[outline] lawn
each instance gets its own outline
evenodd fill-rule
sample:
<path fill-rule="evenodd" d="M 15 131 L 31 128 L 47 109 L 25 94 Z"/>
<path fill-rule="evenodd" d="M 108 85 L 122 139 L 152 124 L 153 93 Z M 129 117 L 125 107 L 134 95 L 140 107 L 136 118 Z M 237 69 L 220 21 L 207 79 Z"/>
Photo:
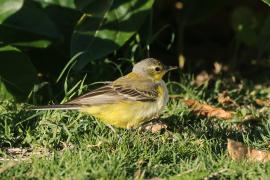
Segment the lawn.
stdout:
<path fill-rule="evenodd" d="M 227 138 L 241 142 L 252 148 L 269 151 L 270 134 L 269 107 L 256 103 L 256 100 L 270 98 L 269 80 L 259 84 L 243 79 L 234 82 L 230 77 L 220 77 L 209 80 L 201 85 L 197 85 L 195 80 L 189 75 L 182 75 L 179 81 L 168 81 L 169 93 L 175 95 L 170 100 L 160 120 L 166 124 L 167 128 L 155 133 L 148 131 L 119 129 L 115 128 L 116 133 L 102 123 L 89 116 L 73 111 L 27 111 L 28 104 L 21 104 L 3 100 L 0 105 L 0 143 L 1 147 L 0 158 L 0 179 L 10 179 L 14 178 L 27 179 L 140 179 L 162 178 L 169 179 L 268 179 L 270 175 L 270 163 L 255 162 L 247 159 L 236 161 L 231 158 L 227 149 Z M 200 115 L 185 104 L 183 99 L 191 99 L 217 107 L 222 108 L 227 111 L 233 111 L 233 118 L 229 120 L 223 120 L 218 118 Z M 224 90 L 231 100 L 226 103 L 217 99 Z"/>

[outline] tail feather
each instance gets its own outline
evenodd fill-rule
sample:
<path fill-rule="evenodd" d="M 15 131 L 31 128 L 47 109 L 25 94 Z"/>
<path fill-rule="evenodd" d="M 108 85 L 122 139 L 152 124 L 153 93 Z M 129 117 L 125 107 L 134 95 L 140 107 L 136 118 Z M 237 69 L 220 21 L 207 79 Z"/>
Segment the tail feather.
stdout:
<path fill-rule="evenodd" d="M 30 108 L 28 109 L 31 110 L 73 110 L 80 109 L 81 107 L 80 105 L 74 104 L 60 104 L 58 105 L 50 105 L 38 106 Z"/>

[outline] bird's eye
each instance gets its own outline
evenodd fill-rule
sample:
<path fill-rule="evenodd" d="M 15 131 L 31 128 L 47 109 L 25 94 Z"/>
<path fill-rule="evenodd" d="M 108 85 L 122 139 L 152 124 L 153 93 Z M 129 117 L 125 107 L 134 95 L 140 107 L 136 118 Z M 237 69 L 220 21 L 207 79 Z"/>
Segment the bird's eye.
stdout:
<path fill-rule="evenodd" d="M 161 71 L 161 68 L 160 67 L 156 67 L 155 70 L 157 72 Z"/>

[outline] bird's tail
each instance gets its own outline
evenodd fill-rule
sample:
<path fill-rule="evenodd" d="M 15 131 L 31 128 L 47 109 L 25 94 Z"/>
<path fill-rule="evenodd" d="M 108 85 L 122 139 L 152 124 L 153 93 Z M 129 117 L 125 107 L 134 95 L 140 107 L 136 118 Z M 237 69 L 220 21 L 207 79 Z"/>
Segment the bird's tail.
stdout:
<path fill-rule="evenodd" d="M 80 109 L 81 107 L 80 105 L 74 104 L 61 104 L 57 105 L 51 105 L 37 106 L 29 108 L 29 110 L 73 110 Z"/>

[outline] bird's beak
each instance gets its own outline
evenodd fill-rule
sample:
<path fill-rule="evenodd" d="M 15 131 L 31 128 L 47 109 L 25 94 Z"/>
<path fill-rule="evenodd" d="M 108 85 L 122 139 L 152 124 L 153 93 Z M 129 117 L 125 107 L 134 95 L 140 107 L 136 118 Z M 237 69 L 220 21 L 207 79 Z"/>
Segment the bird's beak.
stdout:
<path fill-rule="evenodd" d="M 165 67 L 166 72 L 177 69 L 179 68 L 176 66 L 165 66 Z"/>

